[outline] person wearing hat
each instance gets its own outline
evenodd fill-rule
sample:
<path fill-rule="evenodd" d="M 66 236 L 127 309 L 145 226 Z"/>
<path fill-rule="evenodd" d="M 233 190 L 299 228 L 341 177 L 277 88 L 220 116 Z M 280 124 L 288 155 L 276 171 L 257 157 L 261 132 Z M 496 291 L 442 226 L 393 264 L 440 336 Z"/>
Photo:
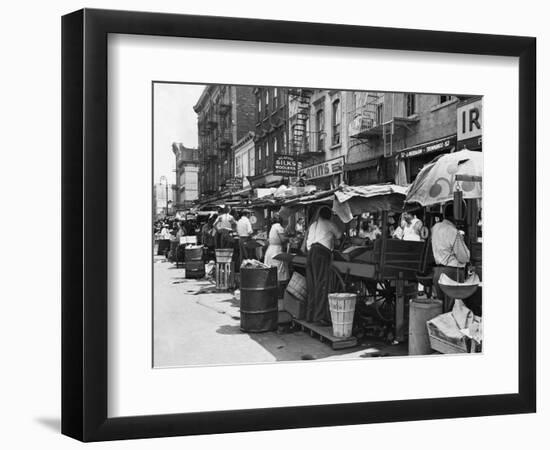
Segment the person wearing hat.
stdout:
<path fill-rule="evenodd" d="M 330 323 L 330 314 L 328 304 L 328 284 L 329 272 L 335 240 L 340 238 L 342 233 L 332 221 L 332 211 L 325 206 L 320 209 L 317 219 L 310 226 L 307 233 L 306 242 L 307 255 L 306 264 L 307 297 L 306 314 L 306 320 L 309 322 L 316 322 L 326 326 Z"/>
<path fill-rule="evenodd" d="M 245 209 L 241 212 L 241 216 L 237 222 L 236 228 L 239 239 L 239 247 L 241 259 L 242 264 L 242 260 L 250 258 L 248 249 L 246 245 L 250 240 L 253 230 L 252 225 L 249 218 L 250 214 L 250 210 Z"/>

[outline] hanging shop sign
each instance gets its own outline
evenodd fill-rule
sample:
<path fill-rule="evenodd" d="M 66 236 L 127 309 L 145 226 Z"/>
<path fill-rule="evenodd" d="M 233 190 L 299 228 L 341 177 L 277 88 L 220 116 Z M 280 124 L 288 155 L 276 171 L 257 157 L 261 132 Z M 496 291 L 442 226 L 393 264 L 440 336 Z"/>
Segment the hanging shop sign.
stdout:
<path fill-rule="evenodd" d="M 481 148 L 482 140 L 482 98 L 476 98 L 457 105 L 457 141 L 459 149 L 467 148 L 470 149 L 476 149 Z"/>
<path fill-rule="evenodd" d="M 296 158 L 292 155 L 279 155 L 275 154 L 273 160 L 273 175 L 295 177 L 297 173 L 297 163 Z"/>
<path fill-rule="evenodd" d="M 225 186 L 226 184 L 226 189 L 230 191 L 234 191 L 241 190 L 243 186 L 243 179 L 239 177 L 237 177 L 226 180 Z"/>
<path fill-rule="evenodd" d="M 300 170 L 300 176 L 308 180 L 320 178 L 329 176 L 339 174 L 343 172 L 344 162 L 344 157 L 342 156 L 322 163 L 313 165 L 308 167 L 305 167 Z"/>
<path fill-rule="evenodd" d="M 452 150 L 456 145 L 456 135 L 453 135 L 440 139 L 432 141 L 411 147 L 398 153 L 400 158 L 409 158 L 429 153 L 436 152 L 447 152 Z"/>

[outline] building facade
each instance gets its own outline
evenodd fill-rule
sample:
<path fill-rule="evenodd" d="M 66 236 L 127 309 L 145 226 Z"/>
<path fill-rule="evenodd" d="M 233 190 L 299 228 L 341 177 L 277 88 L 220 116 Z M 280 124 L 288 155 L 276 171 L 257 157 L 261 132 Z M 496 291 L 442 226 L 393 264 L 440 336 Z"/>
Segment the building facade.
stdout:
<path fill-rule="evenodd" d="M 346 108 L 347 97 L 345 91 L 329 90 L 297 89 L 290 91 L 289 100 L 289 130 L 291 153 L 295 155 L 298 161 L 298 176 L 309 184 L 314 184 L 323 189 L 328 189 L 339 185 L 343 178 L 344 161 L 348 146 L 348 137 L 343 122 L 343 112 Z"/>
<path fill-rule="evenodd" d="M 198 150 L 186 147 L 181 143 L 173 143 L 172 148 L 176 161 L 176 192 L 174 209 L 179 210 L 188 209 L 198 198 L 198 177 L 199 163 Z"/>
<path fill-rule="evenodd" d="M 424 164 L 440 154 L 451 152 L 467 145 L 471 149 L 481 149 L 481 97 L 476 97 L 430 94 L 268 87 L 241 87 L 216 85 L 206 87 L 195 108 L 199 116 L 199 188 L 201 196 L 218 195 L 227 191 L 230 185 L 235 192 L 235 181 L 239 181 L 239 188 L 277 187 L 282 183 L 291 183 L 300 179 L 321 189 L 335 188 L 342 182 L 352 185 L 359 185 L 390 182 L 404 185 L 412 182 Z M 292 161 L 296 166 L 295 172 L 289 165 Z M 290 167 L 287 174 L 284 169 Z"/>
<path fill-rule="evenodd" d="M 207 85 L 194 108 L 198 116 L 198 138 L 199 146 L 198 150 L 199 164 L 199 199 L 204 200 L 218 196 L 225 191 L 234 178 L 234 158 L 232 146 L 254 129 L 256 117 L 254 88 L 245 86 L 219 85 Z"/>
<path fill-rule="evenodd" d="M 254 88 L 255 100 L 255 123 L 254 134 L 255 158 L 254 177 L 250 177 L 252 188 L 278 186 L 283 180 L 283 176 L 273 175 L 274 156 L 289 153 L 288 138 L 288 92 L 287 88 L 269 87 Z"/>
<path fill-rule="evenodd" d="M 254 141 L 254 132 L 249 132 L 234 145 L 232 149 L 233 151 L 234 157 L 235 179 L 242 179 L 242 189 L 249 189 L 250 185 L 249 178 L 255 176 L 255 159 L 256 157 Z"/>
<path fill-rule="evenodd" d="M 454 151 L 457 147 L 457 104 L 460 99 L 456 96 L 427 94 L 405 93 L 348 92 L 344 95 L 348 97 L 345 119 L 348 138 L 348 147 L 345 167 L 348 184 L 368 184 L 384 182 L 396 182 L 403 184 L 412 182 L 424 164 L 430 161 L 439 154 Z"/>

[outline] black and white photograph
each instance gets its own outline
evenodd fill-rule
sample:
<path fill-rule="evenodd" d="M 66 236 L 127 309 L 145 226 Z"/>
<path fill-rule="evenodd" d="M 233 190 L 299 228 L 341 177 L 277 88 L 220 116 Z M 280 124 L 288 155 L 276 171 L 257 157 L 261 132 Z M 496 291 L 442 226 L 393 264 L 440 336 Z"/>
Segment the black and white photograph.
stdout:
<path fill-rule="evenodd" d="M 363 90 L 304 87 L 203 84 L 158 80 L 152 82 L 152 174 L 153 368 L 161 368 L 392 357 L 461 355 L 467 358 L 483 353 L 482 268 L 483 208 L 483 96 L 473 93 L 378 92 L 365 85 Z"/>
<path fill-rule="evenodd" d="M 550 390 L 543 385 L 550 375 L 550 345 L 548 264 L 550 209 L 550 152 L 544 151 L 550 82 L 550 29 L 543 3 L 532 0 L 501 5 L 470 0 L 450 4 L 431 0 L 379 2 L 222 1 L 196 2 L 135 0 L 31 2 L 7 2 L 2 15 L 3 194 L 2 337 L 2 448 L 71 450 L 85 446 L 121 449 L 314 450 L 389 450 L 542 449 L 550 416 Z"/>

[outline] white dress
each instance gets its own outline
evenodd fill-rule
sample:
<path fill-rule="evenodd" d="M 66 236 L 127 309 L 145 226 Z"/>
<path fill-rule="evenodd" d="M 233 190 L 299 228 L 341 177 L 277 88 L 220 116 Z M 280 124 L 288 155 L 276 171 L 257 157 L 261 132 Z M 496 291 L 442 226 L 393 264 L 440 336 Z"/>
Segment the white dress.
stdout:
<path fill-rule="evenodd" d="M 281 237 L 278 235 L 284 233 L 284 229 L 280 224 L 276 223 L 271 228 L 269 234 L 269 244 L 264 259 L 264 263 L 273 267 L 277 267 L 278 281 L 287 281 L 289 278 L 289 270 L 287 265 L 284 261 L 280 261 L 273 258 L 277 255 L 284 252 Z"/>
<path fill-rule="evenodd" d="M 421 238 L 415 228 L 419 221 L 420 220 L 415 218 L 411 222 L 411 223 L 406 225 L 403 231 L 403 238 L 401 239 L 408 241 L 421 241 Z"/>

